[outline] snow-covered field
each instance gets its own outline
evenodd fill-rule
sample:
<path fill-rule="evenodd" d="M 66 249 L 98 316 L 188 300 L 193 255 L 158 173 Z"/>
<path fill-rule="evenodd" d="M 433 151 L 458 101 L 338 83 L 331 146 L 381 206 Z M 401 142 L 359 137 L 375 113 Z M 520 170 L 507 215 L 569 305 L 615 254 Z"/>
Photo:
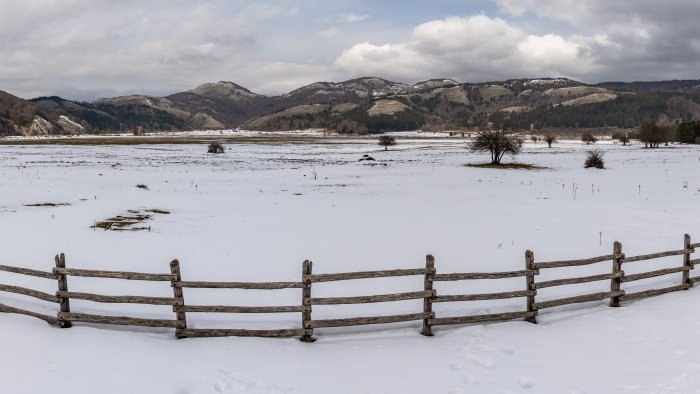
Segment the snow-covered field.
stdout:
<path fill-rule="evenodd" d="M 298 281 L 304 259 L 313 260 L 315 273 L 423 267 L 426 253 L 435 254 L 437 273 L 524 270 L 524 251 L 531 248 L 537 261 L 583 258 L 611 254 L 613 241 L 620 241 L 627 256 L 682 248 L 684 232 L 700 241 L 700 146 L 675 146 L 654 150 L 603 143 L 608 170 L 585 170 L 582 165 L 587 147 L 571 142 L 554 146 L 526 144 L 518 161 L 548 168 L 536 171 L 479 169 L 462 166 L 488 160 L 465 150 L 464 140 L 446 138 L 424 139 L 407 137 L 388 153 L 380 150 L 375 139 L 327 139 L 312 143 L 228 144 L 225 155 L 206 155 L 206 145 L 34 146 L 0 146 L 0 263 L 50 271 L 55 253 L 66 252 L 68 267 L 168 273 L 170 259 L 179 258 L 184 280 L 243 281 Z M 609 308 L 605 301 L 544 310 L 535 325 L 520 321 L 436 328 L 431 339 L 419 335 L 420 323 L 315 330 L 319 341 L 309 345 L 294 339 L 219 338 L 175 340 L 173 331 L 78 324 L 63 331 L 26 316 L 0 314 L 0 373 L 2 393 L 39 393 L 64 389 L 74 393 L 516 393 L 700 393 L 700 288 Z M 257 291 L 184 289 L 187 304 L 291 305 L 300 303 L 300 290 Z M 380 294 L 422 290 L 423 277 L 338 282 L 314 285 L 314 297 Z M 299 314 L 253 315 L 188 314 L 189 327 L 253 328 L 299 328 Z M 112 294 L 171 296 L 170 285 L 70 277 L 70 290 Z M 421 312 L 421 300 L 357 306 L 317 306 L 313 312 L 315 319 Z M 71 302 L 72 311 L 173 319 L 171 307 Z M 96 222 L 135 210 L 170 210 L 144 223 L 152 231 L 118 232 L 91 229 Z M 475 314 L 524 309 L 524 298 L 500 301 L 434 304 L 439 316 Z M 438 294 L 480 293 L 523 289 L 524 278 L 510 280 L 437 283 Z M 537 301 L 609 290 L 609 281 L 540 290 Z M 585 267 L 543 271 L 537 280 L 610 272 L 609 262 Z M 54 315 L 56 306 L 0 292 L 0 302 Z M 57 283 L 3 273 L 0 283 L 23 285 L 53 294 Z M 681 256 L 624 266 L 627 274 L 681 265 Z M 627 291 L 680 284 L 680 274 L 622 285 Z M 39 203 L 65 203 L 56 207 L 27 207 Z M 365 153 L 374 156 L 375 162 L 358 161 Z"/>

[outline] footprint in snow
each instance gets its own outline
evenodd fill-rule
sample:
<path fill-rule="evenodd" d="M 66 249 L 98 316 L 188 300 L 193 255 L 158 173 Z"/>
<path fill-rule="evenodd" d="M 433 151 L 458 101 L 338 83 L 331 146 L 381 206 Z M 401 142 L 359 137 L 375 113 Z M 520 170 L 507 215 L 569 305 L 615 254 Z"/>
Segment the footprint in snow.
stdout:
<path fill-rule="evenodd" d="M 487 369 L 493 369 L 496 364 L 496 362 L 494 359 L 487 357 L 473 355 L 469 355 L 468 357 L 469 361 L 477 365 Z"/>
<path fill-rule="evenodd" d="M 533 380 L 528 377 L 522 377 L 518 379 L 518 383 L 522 388 L 529 389 L 533 387 L 534 385 Z"/>

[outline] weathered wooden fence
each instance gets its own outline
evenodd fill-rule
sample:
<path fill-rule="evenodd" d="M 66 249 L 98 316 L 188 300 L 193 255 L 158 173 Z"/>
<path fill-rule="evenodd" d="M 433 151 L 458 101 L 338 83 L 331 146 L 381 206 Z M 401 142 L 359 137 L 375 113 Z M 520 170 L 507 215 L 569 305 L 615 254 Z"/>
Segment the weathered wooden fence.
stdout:
<path fill-rule="evenodd" d="M 306 342 L 314 342 L 314 329 L 416 321 L 423 321 L 422 335 L 432 336 L 432 327 L 437 326 L 520 319 L 535 323 L 539 310 L 565 305 L 610 299 L 610 307 L 619 307 L 621 302 L 649 297 L 690 288 L 700 281 L 700 277 L 691 278 L 690 272 L 700 260 L 690 258 L 700 243 L 693 244 L 689 235 L 685 235 L 683 249 L 630 257 L 625 255 L 619 242 L 614 243 L 612 254 L 585 259 L 544 262 L 536 262 L 533 251 L 525 252 L 525 269 L 521 271 L 437 274 L 434 256 L 427 255 L 425 268 L 322 274 L 312 274 L 312 261 L 303 261 L 301 282 L 218 282 L 182 281 L 179 264 L 177 260 L 170 262 L 170 273 L 145 273 L 67 268 L 64 254 L 57 254 L 52 272 L 0 265 L 0 271 L 57 281 L 58 290 L 54 295 L 24 287 L 0 284 L 0 292 L 14 293 L 60 305 L 56 316 L 38 313 L 0 303 L 0 312 L 24 314 L 63 328 L 71 327 L 73 322 L 150 327 L 175 328 L 176 338 L 236 336 L 271 337 L 299 337 Z M 253 289 L 260 290 L 301 289 L 300 304 L 275 306 L 187 305 L 183 289 Z M 255 330 L 238 328 L 224 329 L 187 328 L 187 313 L 301 313 L 300 328 Z M 312 287 L 314 283 L 382 278 L 406 277 L 404 276 L 424 276 L 424 287 L 411 292 L 347 297 L 312 297 Z M 118 296 L 68 291 L 68 277 L 104 278 L 134 281 L 169 282 L 174 295 L 160 297 L 128 295 Z M 353 317 L 337 319 L 313 319 L 313 305 L 339 305 L 396 302 L 406 300 L 423 300 L 423 312 L 396 315 Z M 144 304 L 172 306 L 175 320 L 100 315 L 71 311 L 70 299 L 104 303 Z M 510 312 L 449 317 L 437 317 L 433 309 L 433 303 L 496 300 L 525 297 L 523 309 Z M 524 290 L 481 294 L 439 294 L 435 287 L 435 282 L 456 281 L 493 280 L 525 277 Z M 610 291 L 542 301 L 536 301 L 538 289 L 610 280 Z M 605 262 L 612 263 L 611 273 L 588 276 L 535 281 L 542 270 L 599 264 Z M 683 257 L 681 266 L 674 268 L 666 268 L 635 274 L 625 274 L 623 267 L 631 263 L 679 255 Z M 624 283 L 681 273 L 680 284 L 663 288 L 627 293 L 622 287 Z"/>

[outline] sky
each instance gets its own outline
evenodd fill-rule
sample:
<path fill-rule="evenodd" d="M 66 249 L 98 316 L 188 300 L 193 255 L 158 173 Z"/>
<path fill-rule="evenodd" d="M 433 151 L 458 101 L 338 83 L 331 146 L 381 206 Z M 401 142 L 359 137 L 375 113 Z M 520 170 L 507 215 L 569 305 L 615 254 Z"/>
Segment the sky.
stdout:
<path fill-rule="evenodd" d="M 428 1 L 406 0 L 259 0 L 254 2 L 241 0 L 0 0 L 0 89 L 24 98 L 52 95 L 81 100 L 132 94 L 164 95 L 193 88 L 202 83 L 230 80 L 261 94 L 278 95 L 317 81 L 340 81 L 363 76 L 376 76 L 399 82 L 413 83 L 432 78 L 452 78 L 466 83 L 515 78 L 566 77 L 585 82 L 682 79 L 698 79 L 700 62 L 700 0 L 432 0 Z"/>

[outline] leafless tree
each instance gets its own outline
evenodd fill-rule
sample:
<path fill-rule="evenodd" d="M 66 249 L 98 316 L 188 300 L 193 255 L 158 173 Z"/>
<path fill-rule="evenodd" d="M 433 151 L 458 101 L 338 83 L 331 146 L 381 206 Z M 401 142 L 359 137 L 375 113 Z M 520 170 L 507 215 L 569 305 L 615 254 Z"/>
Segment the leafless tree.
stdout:
<path fill-rule="evenodd" d="M 518 136 L 513 131 L 497 130 L 485 130 L 478 133 L 469 146 L 472 152 L 491 152 L 491 164 L 499 164 L 505 154 L 515 156 L 520 153 L 522 142 Z"/>
<path fill-rule="evenodd" d="M 654 122 L 643 124 L 640 129 L 638 139 L 645 144 L 645 148 L 654 148 L 658 147 L 660 143 L 668 142 L 668 128 L 661 126 Z"/>
<path fill-rule="evenodd" d="M 557 139 L 555 135 L 551 134 L 548 134 L 544 136 L 544 141 L 547 143 L 549 148 L 551 148 L 553 143 L 557 142 Z"/>
<path fill-rule="evenodd" d="M 385 147 L 385 151 L 389 149 L 387 147 L 396 145 L 396 142 L 394 137 L 387 135 L 384 135 L 380 136 L 378 141 L 378 145 Z"/>

